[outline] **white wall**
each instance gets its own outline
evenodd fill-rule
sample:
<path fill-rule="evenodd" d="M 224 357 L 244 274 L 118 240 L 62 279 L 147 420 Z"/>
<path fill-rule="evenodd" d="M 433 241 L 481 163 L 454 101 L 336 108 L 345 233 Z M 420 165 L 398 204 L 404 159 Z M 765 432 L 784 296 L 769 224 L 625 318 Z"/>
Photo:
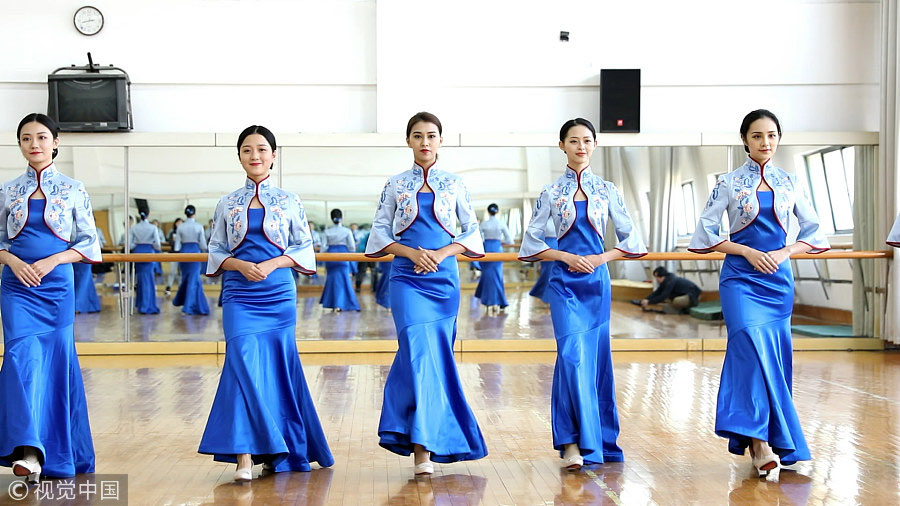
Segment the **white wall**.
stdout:
<path fill-rule="evenodd" d="M 85 63 L 88 50 L 98 63 L 119 65 L 131 73 L 136 130 L 169 132 L 238 131 L 249 123 L 262 123 L 279 132 L 401 132 L 409 115 L 424 108 L 440 115 L 448 129 L 463 132 L 552 132 L 566 119 L 578 115 L 597 121 L 601 68 L 642 68 L 642 127 L 644 132 L 733 131 L 745 111 L 763 106 L 778 112 L 787 130 L 878 130 L 879 2 L 809 1 L 794 0 L 745 2 L 687 0 L 683 2 L 514 1 L 312 0 L 99 0 L 91 3 L 103 11 L 106 25 L 95 37 L 82 36 L 73 28 L 72 17 L 82 0 L 33 0 L 29 2 L 5 2 L 0 41 L 6 52 L 0 70 L 0 114 L 9 124 L 26 113 L 46 108 L 46 75 L 58 67 Z M 558 41 L 559 30 L 570 31 L 569 43 Z"/>

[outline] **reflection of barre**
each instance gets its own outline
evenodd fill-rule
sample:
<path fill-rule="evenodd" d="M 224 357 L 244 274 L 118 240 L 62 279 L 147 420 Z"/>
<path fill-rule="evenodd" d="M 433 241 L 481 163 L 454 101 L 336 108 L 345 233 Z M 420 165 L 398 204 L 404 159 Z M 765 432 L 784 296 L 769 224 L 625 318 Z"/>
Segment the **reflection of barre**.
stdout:
<path fill-rule="evenodd" d="M 103 254 L 103 262 L 207 262 L 207 253 L 182 253 L 172 254 L 150 253 L 133 253 L 131 254 Z M 791 259 L 862 259 L 893 258 L 893 250 L 875 251 L 860 251 L 845 250 L 841 251 L 828 251 L 817 254 L 811 254 L 807 253 L 792 255 Z M 645 261 L 691 260 L 723 260 L 725 255 L 721 253 L 702 254 L 687 252 L 651 252 L 639 258 L 620 258 L 616 261 L 640 260 Z M 361 253 L 316 253 L 316 261 L 384 262 L 393 260 L 393 255 L 388 255 L 378 258 L 370 258 Z M 516 253 L 486 253 L 483 257 L 472 258 L 457 254 L 457 259 L 464 262 L 475 261 L 500 261 L 513 262 L 518 260 Z"/>

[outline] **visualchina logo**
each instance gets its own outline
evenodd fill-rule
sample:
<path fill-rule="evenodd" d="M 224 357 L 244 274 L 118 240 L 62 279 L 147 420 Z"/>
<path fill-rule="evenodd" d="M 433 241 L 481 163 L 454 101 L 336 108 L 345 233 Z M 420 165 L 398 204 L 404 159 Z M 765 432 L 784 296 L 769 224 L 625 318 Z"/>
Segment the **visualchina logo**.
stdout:
<path fill-rule="evenodd" d="M 9 498 L 16 502 L 11 503 L 0 498 L 0 504 L 15 504 L 19 502 L 30 504 L 37 502 L 44 504 L 68 503 L 79 504 L 100 504 L 114 506 L 128 504 L 128 496 L 127 475 L 109 475 L 83 474 L 75 477 L 56 480 L 43 480 L 36 484 L 30 485 L 18 477 L 9 475 L 0 476 L 0 496 L 4 487 Z"/>

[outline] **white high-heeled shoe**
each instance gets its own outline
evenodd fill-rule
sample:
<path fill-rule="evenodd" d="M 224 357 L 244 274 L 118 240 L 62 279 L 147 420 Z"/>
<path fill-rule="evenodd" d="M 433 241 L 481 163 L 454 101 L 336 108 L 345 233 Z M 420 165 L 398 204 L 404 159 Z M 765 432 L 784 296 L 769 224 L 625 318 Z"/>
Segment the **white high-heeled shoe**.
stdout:
<path fill-rule="evenodd" d="M 430 462 L 425 462 L 415 465 L 415 476 L 421 476 L 430 475 L 434 473 L 433 463 L 429 461 Z"/>
<path fill-rule="evenodd" d="M 14 475 L 19 476 L 26 476 L 29 483 L 38 483 L 41 472 L 41 466 L 38 462 L 26 460 L 17 460 L 12 463 L 13 471 Z"/>
<path fill-rule="evenodd" d="M 570 471 L 575 471 L 580 470 L 584 463 L 582 455 L 573 455 L 563 459 L 563 466 Z"/>
<path fill-rule="evenodd" d="M 249 468 L 238 468 L 235 472 L 233 476 L 234 481 L 239 482 L 248 482 L 252 480 L 252 468 L 248 467 Z"/>
<path fill-rule="evenodd" d="M 780 460 L 777 454 L 774 453 L 769 445 L 765 442 L 761 442 L 758 454 L 753 448 L 753 443 L 749 448 L 753 466 L 757 469 L 759 477 L 763 477 L 767 475 L 771 472 L 778 472 L 780 469 Z"/>

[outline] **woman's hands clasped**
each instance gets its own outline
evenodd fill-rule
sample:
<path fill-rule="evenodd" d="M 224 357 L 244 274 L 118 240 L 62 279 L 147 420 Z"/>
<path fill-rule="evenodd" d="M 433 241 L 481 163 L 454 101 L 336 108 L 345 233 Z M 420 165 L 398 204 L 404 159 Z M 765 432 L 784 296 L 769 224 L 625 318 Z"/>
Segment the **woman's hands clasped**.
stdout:
<path fill-rule="evenodd" d="M 442 254 L 440 250 L 435 251 L 426 249 L 420 247 L 413 251 L 408 258 L 415 264 L 414 271 L 415 273 L 420 274 L 432 272 L 437 272 L 439 264 L 447 257 Z"/>
<path fill-rule="evenodd" d="M 765 252 L 750 248 L 744 255 L 744 256 L 754 269 L 760 272 L 768 274 L 774 274 L 778 269 L 780 264 L 789 258 L 790 254 L 784 249 L 782 249 Z"/>
<path fill-rule="evenodd" d="M 265 280 L 277 267 L 273 258 L 259 263 L 255 263 L 243 261 L 239 265 L 238 270 L 248 281 L 257 282 Z"/>
<path fill-rule="evenodd" d="M 593 254 L 584 256 L 566 253 L 563 260 L 568 266 L 570 272 L 593 273 L 594 269 L 601 266 L 607 262 L 606 257 L 602 254 Z"/>

